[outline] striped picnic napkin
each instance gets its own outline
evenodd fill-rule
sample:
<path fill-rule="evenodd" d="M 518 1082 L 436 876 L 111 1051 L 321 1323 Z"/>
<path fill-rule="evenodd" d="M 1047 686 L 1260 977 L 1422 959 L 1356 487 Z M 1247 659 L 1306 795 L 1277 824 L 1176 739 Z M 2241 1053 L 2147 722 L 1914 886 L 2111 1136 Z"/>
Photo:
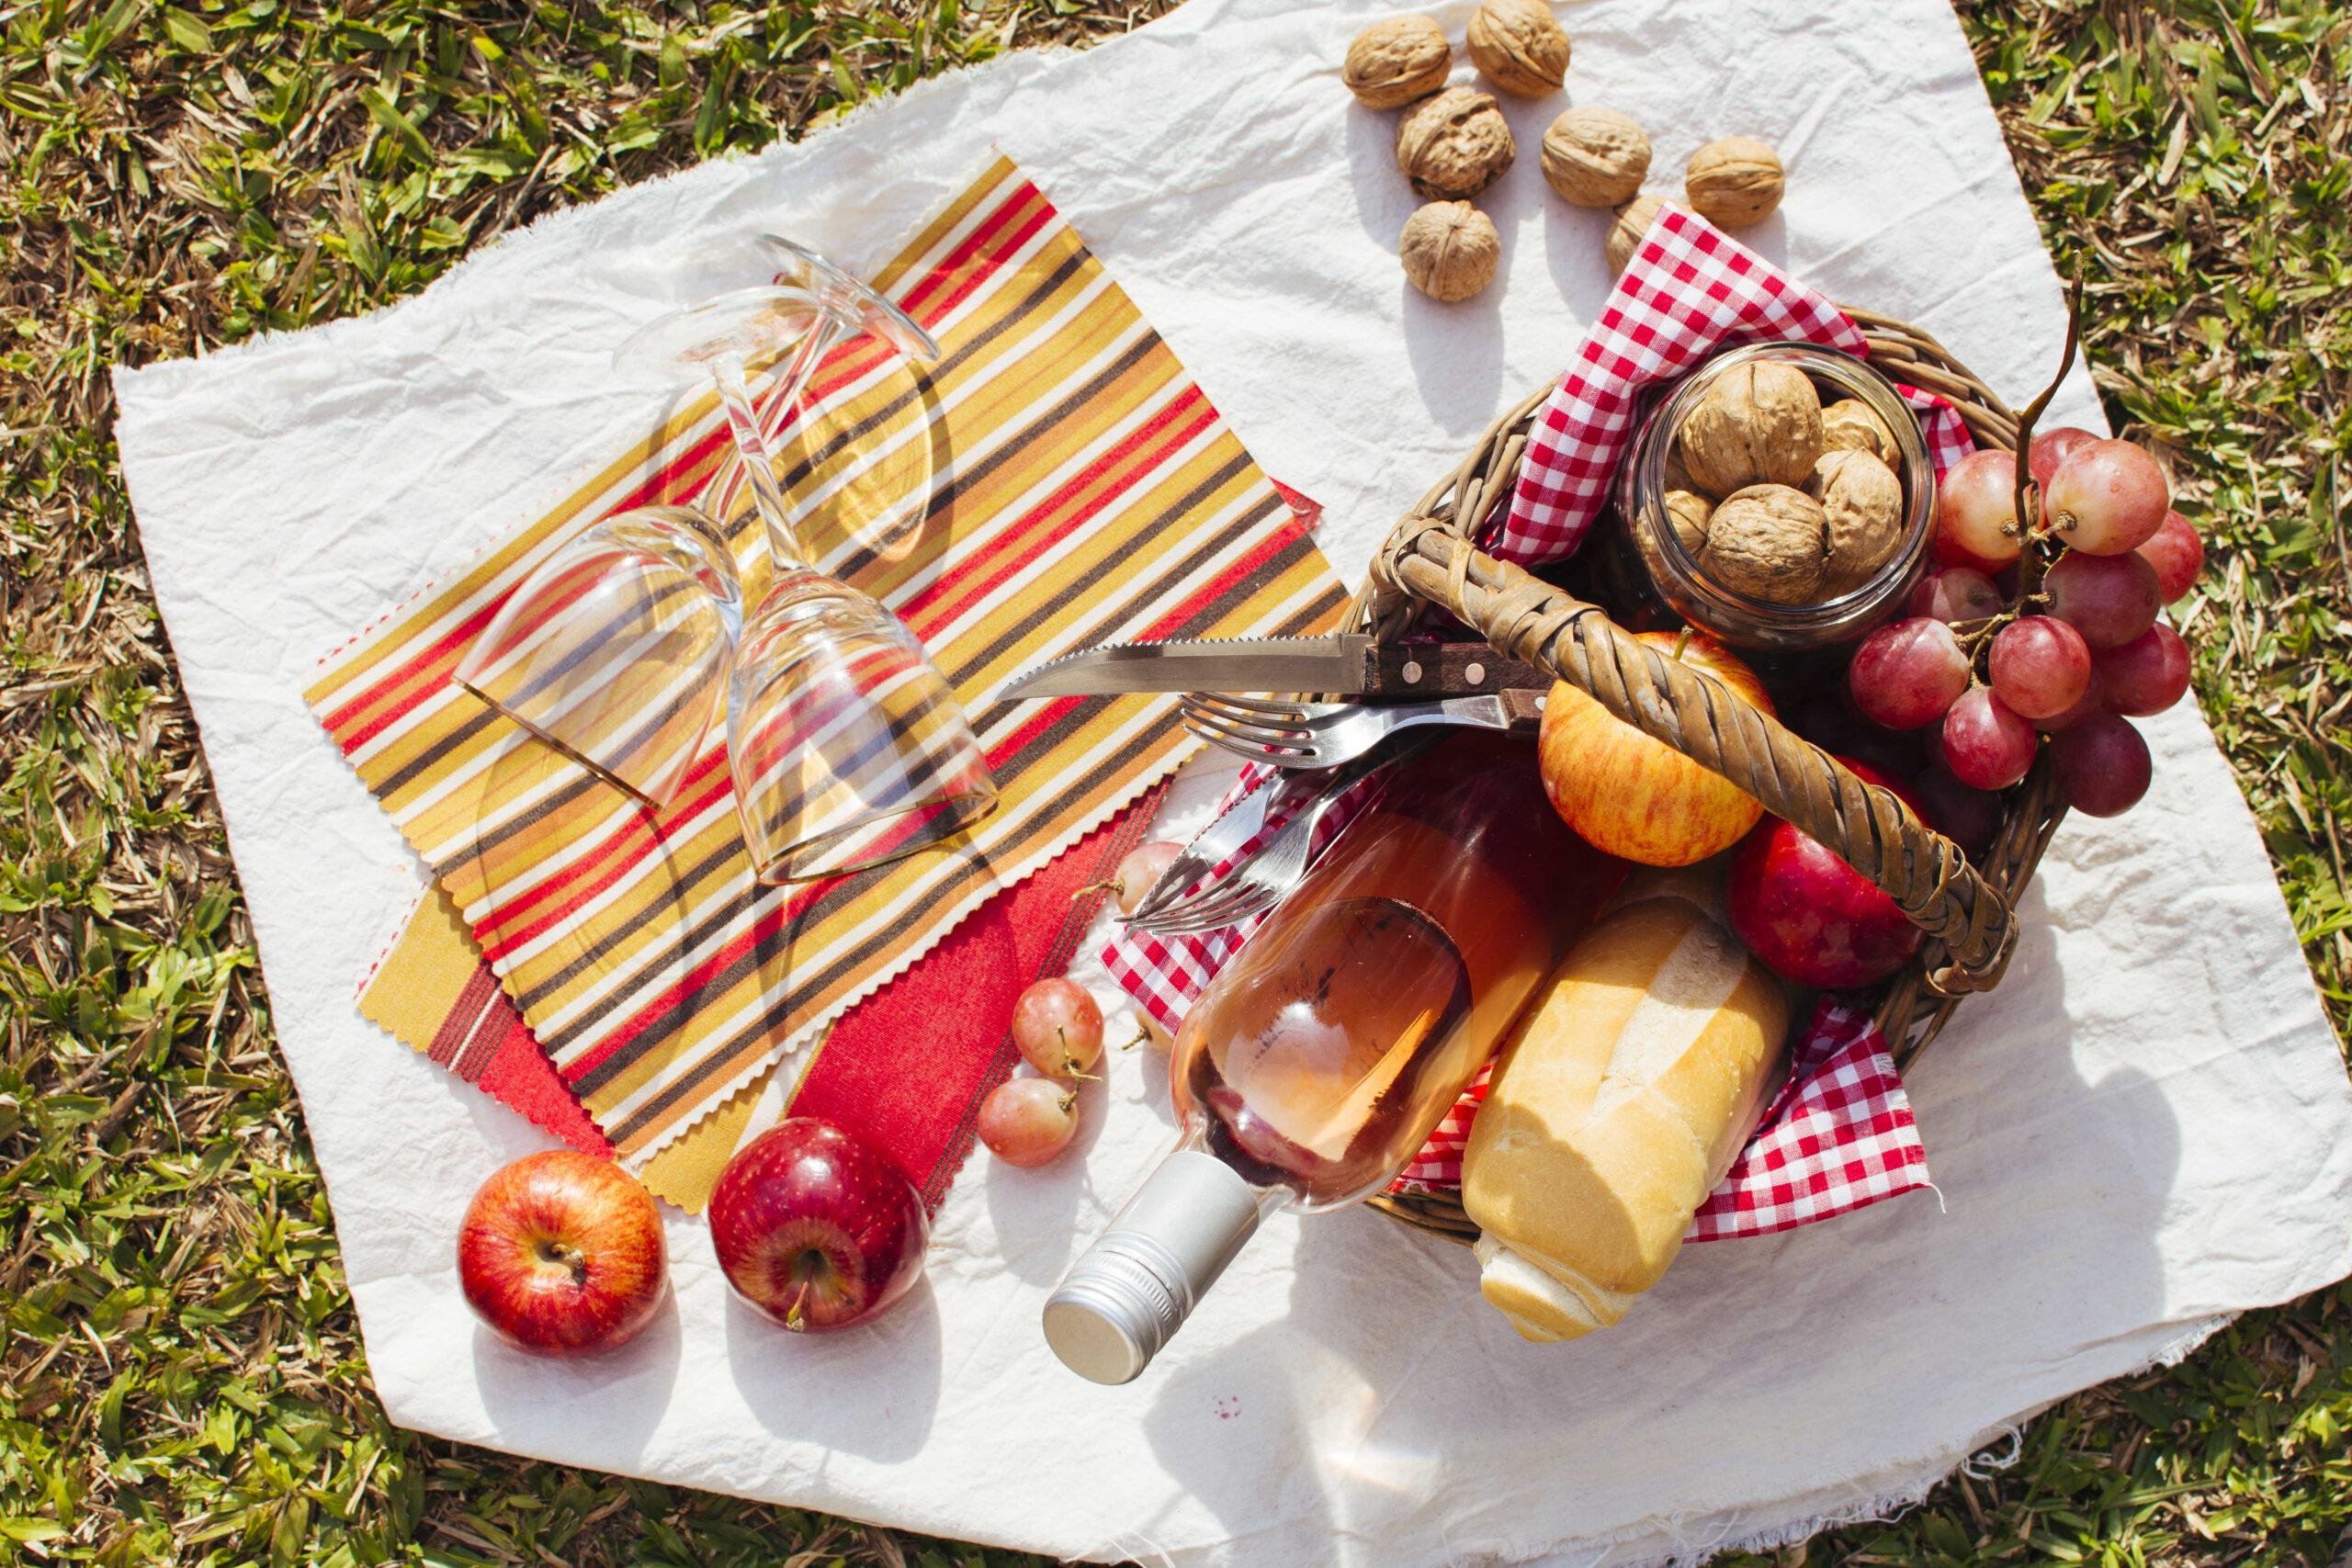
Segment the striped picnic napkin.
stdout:
<path fill-rule="evenodd" d="M 1170 771 L 1194 745 L 1172 721 L 1174 698 L 995 704 L 992 692 L 1019 669 L 1101 641 L 1314 634 L 1335 624 L 1345 596 L 1282 493 L 1261 473 L 1173 355 L 1036 188 L 1001 158 L 884 268 L 876 284 L 932 331 L 944 355 L 918 378 L 866 341 L 829 355 L 811 385 L 822 431 L 875 427 L 922 400 L 936 462 L 922 528 L 888 550 L 820 517 L 803 539 L 818 567 L 875 594 L 922 636 L 970 715 L 1002 794 L 996 812 L 952 847 L 828 882 L 764 888 L 752 879 L 727 781 L 722 737 L 713 736 L 670 807 L 647 810 L 492 713 L 448 679 L 458 655 L 537 562 L 582 527 L 630 507 L 697 499 L 726 518 L 753 594 L 763 551 L 714 396 L 692 400 L 546 517 L 497 543 L 455 580 L 426 589 L 328 658 L 306 695 L 317 716 L 439 881 L 543 1052 L 621 1157 L 640 1166 L 745 1089 L 788 1052 L 910 965 L 997 891 L 1030 875 Z M 790 469 L 777 475 L 797 505 L 844 487 L 862 451 L 836 438 L 806 454 L 794 412 L 771 401 L 762 413 Z"/>
<path fill-rule="evenodd" d="M 648 1190 L 693 1213 L 703 1210 L 724 1166 L 741 1145 L 789 1115 L 817 1115 L 854 1127 L 893 1160 L 935 1209 L 971 1150 L 978 1102 L 1017 1066 L 1009 1023 L 1018 992 L 1039 978 L 1063 973 L 1105 896 L 1102 886 L 1147 829 L 1157 808 L 1157 791 L 1133 803 L 1034 875 L 995 895 L 898 978 L 845 1012 L 814 1050 L 778 1061 L 637 1168 Z M 357 1000 L 361 1013 L 444 1068 L 584 1152 L 610 1158 L 615 1153 L 535 1041 L 447 897 L 432 891 L 369 976 Z"/>

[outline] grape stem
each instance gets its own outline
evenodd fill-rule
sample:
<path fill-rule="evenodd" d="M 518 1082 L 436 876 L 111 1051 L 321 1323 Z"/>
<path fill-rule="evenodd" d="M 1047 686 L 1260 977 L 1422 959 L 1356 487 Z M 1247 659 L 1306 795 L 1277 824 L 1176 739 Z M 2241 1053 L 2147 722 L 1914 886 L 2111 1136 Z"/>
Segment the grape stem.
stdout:
<path fill-rule="evenodd" d="M 2018 415 L 2012 515 L 2002 531 L 2020 541 L 2018 593 L 2000 612 L 1981 619 L 1951 624 L 1955 638 L 1970 660 L 1972 683 L 1977 681 L 1979 663 L 1986 660 L 1989 645 L 2003 628 L 2026 615 L 2028 607 L 2050 602 L 2041 586 L 2052 559 L 2045 558 L 2053 542 L 2062 554 L 2061 527 L 2040 517 L 2040 486 L 2031 474 L 2030 455 L 2035 426 L 2058 391 L 2073 364 L 2079 346 L 2084 276 L 2079 261 L 2067 304 L 2067 330 L 2060 365 L 2050 384 Z M 2036 519 L 2030 526 L 2022 520 Z"/>
<path fill-rule="evenodd" d="M 2017 601 L 2020 604 L 2036 600 L 2041 594 L 2042 578 L 2049 565 L 2037 547 L 2048 539 L 2052 530 L 2040 520 L 2040 487 L 2031 473 L 2030 456 L 2035 426 L 2060 389 L 2078 350 L 2086 274 L 2079 259 L 2067 303 L 2067 329 L 2060 364 L 2049 386 L 2019 414 L 2015 459 L 2014 514 L 2011 523 L 2021 535 L 2020 573 Z M 2024 525 L 2029 517 L 2038 520 L 2032 527 Z"/>

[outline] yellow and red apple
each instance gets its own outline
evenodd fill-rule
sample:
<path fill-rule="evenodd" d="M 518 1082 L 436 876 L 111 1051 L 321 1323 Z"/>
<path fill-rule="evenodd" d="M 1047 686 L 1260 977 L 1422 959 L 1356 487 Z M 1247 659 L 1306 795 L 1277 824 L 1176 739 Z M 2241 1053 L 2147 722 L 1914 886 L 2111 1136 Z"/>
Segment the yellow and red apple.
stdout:
<path fill-rule="evenodd" d="M 611 1162 L 568 1148 L 526 1156 L 497 1170 L 478 1190 L 464 1217 L 458 1246 L 459 1281 L 466 1300 L 485 1324 L 506 1343 L 535 1355 L 560 1358 L 592 1356 L 616 1348 L 635 1337 L 653 1316 L 667 1289 L 666 1253 L 660 1213 L 642 1187 Z"/>
<path fill-rule="evenodd" d="M 1639 863 L 1665 867 L 1694 863 L 1730 847 L 1749 832 L 1763 813 L 1760 804 L 1722 776 L 1611 714 L 1592 697 L 1567 682 L 1557 682 L 1546 698 L 1539 736 L 1539 764 L 1545 792 L 1562 818 L 1597 849 Z M 1695 631 L 1640 633 L 1639 641 L 1710 675 L 1768 716 L 1775 710 L 1754 672 L 1719 643 Z"/>

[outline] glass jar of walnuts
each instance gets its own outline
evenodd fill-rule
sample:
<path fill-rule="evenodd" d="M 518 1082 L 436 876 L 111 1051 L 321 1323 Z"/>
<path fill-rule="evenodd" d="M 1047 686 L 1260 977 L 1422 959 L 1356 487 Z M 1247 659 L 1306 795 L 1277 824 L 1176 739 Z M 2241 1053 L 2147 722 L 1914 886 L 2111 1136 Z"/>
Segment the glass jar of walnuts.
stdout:
<path fill-rule="evenodd" d="M 1628 552 L 1666 609 L 1730 646 L 1795 652 L 1857 638 L 1900 606 L 1926 564 L 1934 533 L 1936 475 L 1918 423 L 1894 386 L 1863 362 L 1837 351 L 1802 343 L 1767 343 L 1719 352 L 1672 389 L 1642 423 L 1617 477 L 1616 507 Z"/>

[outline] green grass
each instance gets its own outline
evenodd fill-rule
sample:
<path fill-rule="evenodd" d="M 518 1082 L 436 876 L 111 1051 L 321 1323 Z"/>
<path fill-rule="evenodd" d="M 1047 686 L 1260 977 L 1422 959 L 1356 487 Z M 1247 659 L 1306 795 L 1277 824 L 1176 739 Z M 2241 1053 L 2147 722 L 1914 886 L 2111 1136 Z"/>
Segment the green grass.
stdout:
<path fill-rule="evenodd" d="M 545 211 L 724 151 L 756 149 L 870 94 L 1014 46 L 1083 39 L 1160 7 L 1055 0 L 988 6 L 504 4 L 0 0 L 0 1557 L 130 1563 L 1001 1564 L 1027 1559 L 495 1455 L 391 1429 L 370 1393 L 322 1189 L 273 1038 L 248 927 L 113 458 L 107 370 L 360 311 L 419 289 L 471 248 Z M 1962 12 L 2053 253 L 2092 276 L 2091 359 L 2117 423 L 2161 446 L 2213 547 L 2212 570 L 2189 615 L 2199 694 L 2259 819 L 2339 1034 L 2352 1017 L 2352 909 L 2343 840 L 2351 818 L 2352 553 L 2342 515 L 2346 414 L 2346 22 L 2313 0 L 2262 7 L 1992 5 Z M 1781 1562 L 2326 1563 L 2352 1517 L 2352 1288 L 2245 1316 L 2181 1367 L 2086 1392 L 2031 1424 L 2014 1465 L 1950 1484 L 1892 1525 L 1849 1527 L 1777 1554 Z"/>

